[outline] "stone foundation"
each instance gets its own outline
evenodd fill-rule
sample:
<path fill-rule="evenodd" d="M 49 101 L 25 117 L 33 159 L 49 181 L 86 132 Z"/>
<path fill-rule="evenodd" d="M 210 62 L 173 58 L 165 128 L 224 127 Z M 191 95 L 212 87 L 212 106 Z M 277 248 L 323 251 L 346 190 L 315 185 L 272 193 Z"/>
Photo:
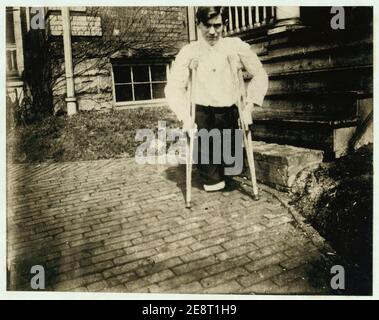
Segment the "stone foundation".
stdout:
<path fill-rule="evenodd" d="M 290 146 L 288 145 L 280 145 L 271 143 L 267 143 L 259 141 L 254 141 L 253 143 L 255 164 L 257 180 L 263 183 L 274 187 L 279 190 L 288 191 L 292 186 L 298 173 L 305 169 L 317 167 L 323 161 L 323 151 L 311 149 Z"/>

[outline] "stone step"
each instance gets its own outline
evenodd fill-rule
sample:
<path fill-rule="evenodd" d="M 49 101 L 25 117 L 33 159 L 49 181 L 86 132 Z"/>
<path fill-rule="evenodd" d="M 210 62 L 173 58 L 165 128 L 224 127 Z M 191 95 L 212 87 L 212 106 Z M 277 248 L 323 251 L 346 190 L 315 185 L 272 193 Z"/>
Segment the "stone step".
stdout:
<path fill-rule="evenodd" d="M 305 148 L 320 150 L 324 151 L 324 160 L 328 161 L 343 156 L 348 152 L 349 142 L 355 131 L 357 120 L 325 121 L 308 121 L 268 120 L 258 120 L 254 121 L 253 132 L 253 138 L 259 141 L 264 141 L 268 143 L 276 143 L 284 145 L 290 145 Z"/>
<path fill-rule="evenodd" d="M 323 161 L 323 151 L 319 150 L 296 147 L 288 145 L 282 145 L 271 143 L 267 143 L 260 141 L 254 141 L 253 144 L 254 156 L 257 180 L 262 183 L 283 191 L 288 191 L 294 184 L 297 174 L 303 170 L 315 168 Z"/>

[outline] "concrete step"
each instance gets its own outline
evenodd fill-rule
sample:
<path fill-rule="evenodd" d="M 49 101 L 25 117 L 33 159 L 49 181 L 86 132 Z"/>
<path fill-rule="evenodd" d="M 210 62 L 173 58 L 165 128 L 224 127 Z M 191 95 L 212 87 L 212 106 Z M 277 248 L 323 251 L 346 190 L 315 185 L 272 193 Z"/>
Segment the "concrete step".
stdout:
<path fill-rule="evenodd" d="M 289 191 L 295 181 L 297 174 L 303 170 L 315 168 L 323 161 L 323 151 L 319 150 L 296 147 L 288 145 L 282 145 L 271 143 L 267 143 L 260 141 L 254 141 L 253 144 L 255 165 L 257 180 L 262 183 L 283 191 Z"/>

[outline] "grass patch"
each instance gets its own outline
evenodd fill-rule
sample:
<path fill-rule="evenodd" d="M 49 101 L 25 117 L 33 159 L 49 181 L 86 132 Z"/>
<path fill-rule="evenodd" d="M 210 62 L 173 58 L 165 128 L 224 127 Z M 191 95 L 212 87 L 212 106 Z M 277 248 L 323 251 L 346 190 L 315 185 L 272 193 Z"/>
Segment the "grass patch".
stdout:
<path fill-rule="evenodd" d="M 325 163 L 316 171 L 305 174 L 298 179 L 292 193 L 292 203 L 308 220 L 315 228 L 333 247 L 344 259 L 344 265 L 346 272 L 346 294 L 370 294 L 372 289 L 372 260 L 373 238 L 373 144 L 361 148 L 354 153 L 339 159 L 331 163 Z"/>
<path fill-rule="evenodd" d="M 125 110 L 111 110 L 107 112 L 82 111 L 72 117 L 62 116 L 51 116 L 38 123 L 17 127 L 10 130 L 7 137 L 7 147 L 9 160 L 16 163 L 32 163 L 48 161 L 60 162 L 67 161 L 90 160 L 118 158 L 134 156 L 137 147 L 142 142 L 135 141 L 136 129 L 149 128 L 157 132 L 158 121 L 166 121 L 166 127 L 179 127 L 179 123 L 171 111 L 164 107 L 154 107 Z"/>

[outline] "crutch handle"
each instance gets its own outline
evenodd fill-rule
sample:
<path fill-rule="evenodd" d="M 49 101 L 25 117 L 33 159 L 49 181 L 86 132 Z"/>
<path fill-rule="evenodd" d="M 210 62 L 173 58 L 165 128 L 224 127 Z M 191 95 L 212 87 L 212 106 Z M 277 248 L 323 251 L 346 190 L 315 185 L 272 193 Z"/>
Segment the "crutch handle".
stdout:
<path fill-rule="evenodd" d="M 198 60 L 195 58 L 191 60 L 189 65 L 189 69 L 192 70 L 196 70 L 198 67 Z"/>
<path fill-rule="evenodd" d="M 238 55 L 228 55 L 227 58 L 230 65 L 232 69 L 235 73 L 236 74 L 238 74 L 238 71 L 243 69 L 243 66 Z"/>

